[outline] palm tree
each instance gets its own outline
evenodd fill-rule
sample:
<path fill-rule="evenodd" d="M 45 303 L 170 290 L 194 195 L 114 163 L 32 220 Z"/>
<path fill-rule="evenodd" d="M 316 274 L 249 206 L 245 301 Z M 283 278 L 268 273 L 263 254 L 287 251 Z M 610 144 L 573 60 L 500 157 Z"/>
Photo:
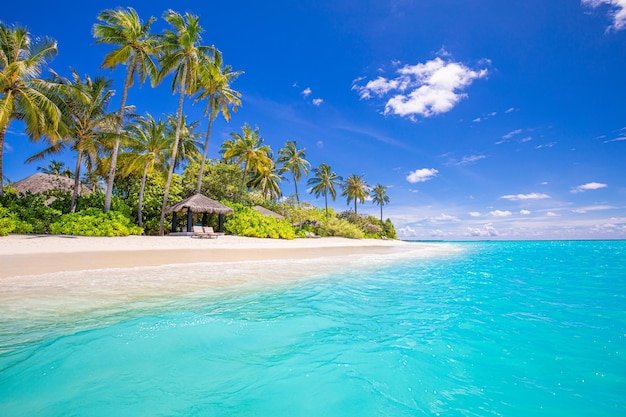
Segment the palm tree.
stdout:
<path fill-rule="evenodd" d="M 326 219 L 328 220 L 328 194 L 332 196 L 333 202 L 336 198 L 336 193 L 335 186 L 340 185 L 342 180 L 342 177 L 331 171 L 331 167 L 323 162 L 319 167 L 313 169 L 315 177 L 308 179 L 307 184 L 312 186 L 311 191 L 316 197 L 318 197 L 323 194 L 325 198 Z"/>
<path fill-rule="evenodd" d="M 207 99 L 207 102 L 204 113 L 208 118 L 208 125 L 198 177 L 196 193 L 200 193 L 201 188 L 212 125 L 217 116 L 221 113 L 225 120 L 228 122 L 230 118 L 230 106 L 234 112 L 241 103 L 240 98 L 241 94 L 230 88 L 230 83 L 243 72 L 241 71 L 231 71 L 231 66 L 222 67 L 222 57 L 220 53 L 216 53 L 213 61 L 209 60 L 204 64 L 200 66 L 199 78 L 198 83 L 199 93 L 196 98 L 196 101 Z"/>
<path fill-rule="evenodd" d="M 280 187 L 280 183 L 283 178 L 278 171 L 274 162 L 270 157 L 256 172 L 256 174 L 252 181 L 252 185 L 260 190 L 266 202 L 268 199 L 278 199 L 282 194 Z"/>
<path fill-rule="evenodd" d="M 242 133 L 232 132 L 230 139 L 223 142 L 221 149 L 224 161 L 228 163 L 234 163 L 238 165 L 243 165 L 242 185 L 245 185 L 251 173 L 254 175 L 268 165 L 271 160 L 271 148 L 267 145 L 263 145 L 263 139 L 259 136 L 258 127 L 253 131 L 246 122 L 242 128 Z"/>
<path fill-rule="evenodd" d="M 49 147 L 29 158 L 27 162 L 40 159 L 47 155 L 57 153 L 68 147 L 77 152 L 77 156 L 74 177 L 74 186 L 70 208 L 70 212 L 75 212 L 77 200 L 80 189 L 80 170 L 83 163 L 83 157 L 87 157 L 87 164 L 93 166 L 102 147 L 103 137 L 113 130 L 116 120 L 116 114 L 107 111 L 115 90 L 111 89 L 112 81 L 103 77 L 97 77 L 93 80 L 87 75 L 83 81 L 74 69 L 71 79 L 62 78 L 55 74 L 56 82 L 64 87 L 57 98 L 64 103 L 63 121 L 65 127 L 63 140 L 53 143 Z"/>
<path fill-rule="evenodd" d="M 285 146 L 279 150 L 279 157 L 277 162 L 283 165 L 281 172 L 289 171 L 293 175 L 295 190 L 295 194 L 298 206 L 299 207 L 300 203 L 297 184 L 303 175 L 308 176 L 308 168 L 312 165 L 305 159 L 306 155 L 305 152 L 306 148 L 299 149 L 298 150 L 296 140 L 286 142 Z"/>
<path fill-rule="evenodd" d="M 37 170 L 43 173 L 48 174 L 62 176 L 66 177 L 71 178 L 73 175 L 70 168 L 66 167 L 64 162 L 51 159 L 47 167 L 37 167 Z"/>
<path fill-rule="evenodd" d="M 378 184 L 373 187 L 371 191 L 371 195 L 373 203 L 380 206 L 381 235 L 383 234 L 384 227 L 383 220 L 383 206 L 389 203 L 390 199 L 386 191 L 387 187 L 380 184 Z"/>
<path fill-rule="evenodd" d="M 154 84 L 158 72 L 153 57 L 158 55 L 160 51 L 158 38 L 149 32 L 151 24 L 157 19 L 151 17 L 144 24 L 132 7 L 126 9 L 104 10 L 96 17 L 101 21 L 93 26 L 93 33 L 97 44 L 110 44 L 116 47 L 106 55 L 101 67 L 114 69 L 118 64 L 126 64 L 126 76 L 118 116 L 115 139 L 112 151 L 104 207 L 104 213 L 110 209 L 113 186 L 117 162 L 117 156 L 120 144 L 120 136 L 123 125 L 128 91 L 137 77 L 142 85 L 149 75 Z"/>
<path fill-rule="evenodd" d="M 59 108 L 51 99 L 49 94 L 54 91 L 54 85 L 40 78 L 42 70 L 57 53 L 57 42 L 48 38 L 38 38 L 33 41 L 29 33 L 25 28 L 8 26 L 0 21 L 0 196 L 3 195 L 3 180 L 2 165 L 4 142 L 10 121 L 17 119 L 24 121 L 27 133 L 31 139 L 38 139 L 44 135 L 53 140 L 58 138 L 58 130 L 61 113 Z"/>
<path fill-rule="evenodd" d="M 369 195 L 369 187 L 367 183 L 363 180 L 363 175 L 351 174 L 345 181 L 342 185 L 343 191 L 341 195 L 347 197 L 348 205 L 352 199 L 354 203 L 355 214 L 357 214 L 357 200 L 362 204 Z"/>
<path fill-rule="evenodd" d="M 200 158 L 199 147 L 200 143 L 198 138 L 202 135 L 194 130 L 199 126 L 199 121 L 188 123 L 185 115 L 183 115 L 180 124 L 180 129 L 178 145 L 176 153 L 176 157 L 174 163 L 174 169 L 177 169 L 182 164 L 193 160 L 196 161 Z M 175 137 L 178 120 L 175 115 L 170 114 L 166 116 L 166 133 L 173 145 Z M 171 158 L 171 149 L 169 154 Z"/>
<path fill-rule="evenodd" d="M 216 54 L 216 49 L 211 46 L 200 46 L 202 29 L 199 24 L 199 17 L 188 13 L 183 16 L 176 12 L 169 10 L 164 13 L 164 19 L 169 23 L 173 30 L 166 30 L 160 38 L 164 51 L 160 60 L 161 68 L 158 78 L 159 82 L 169 73 L 174 72 L 174 78 L 172 82 L 172 91 L 179 90 L 179 98 L 177 114 L 177 123 L 170 166 L 166 182 L 160 220 L 160 235 L 164 235 L 164 224 L 168 195 L 175 164 L 181 126 L 184 97 L 193 94 L 196 89 L 196 83 L 199 77 L 199 67 L 204 58 L 200 57 L 208 57 Z"/>
<path fill-rule="evenodd" d="M 146 181 L 148 174 L 156 168 L 164 170 L 167 165 L 168 155 L 172 148 L 172 137 L 166 134 L 167 127 L 164 121 L 160 120 L 156 121 L 149 113 L 144 117 L 138 117 L 134 123 L 130 124 L 127 128 L 129 138 L 128 145 L 128 152 L 121 155 L 125 176 L 133 172 L 141 172 L 141 182 L 138 199 L 138 226 L 143 227 L 142 211 L 143 207 L 143 199 Z"/>

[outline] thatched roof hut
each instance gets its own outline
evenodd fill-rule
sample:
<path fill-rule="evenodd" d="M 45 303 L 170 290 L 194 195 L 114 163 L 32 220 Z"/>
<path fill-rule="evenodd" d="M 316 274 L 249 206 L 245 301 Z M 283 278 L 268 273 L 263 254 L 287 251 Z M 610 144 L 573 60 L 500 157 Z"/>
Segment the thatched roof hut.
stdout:
<path fill-rule="evenodd" d="M 57 175 L 42 173 L 36 173 L 11 185 L 20 193 L 25 194 L 29 192 L 35 194 L 55 190 L 72 192 L 74 188 L 74 179 Z M 91 190 L 79 183 L 79 195 L 91 194 Z"/>
<path fill-rule="evenodd" d="M 187 233 L 192 233 L 192 217 L 193 213 L 219 214 L 219 224 L 218 231 L 223 231 L 223 215 L 233 213 L 233 209 L 207 197 L 201 194 L 196 194 L 178 203 L 166 208 L 165 213 L 173 213 L 172 226 L 172 232 L 175 233 L 176 229 L 177 213 L 183 212 L 187 212 Z M 203 222 L 207 221 L 203 218 Z"/>
<path fill-rule="evenodd" d="M 190 210 L 195 213 L 224 214 L 229 214 L 234 212 L 233 209 L 224 205 L 201 194 L 196 194 L 178 203 L 166 208 L 166 213 L 181 212 Z"/>
<path fill-rule="evenodd" d="M 284 219 L 284 216 L 281 215 L 263 207 L 258 205 L 257 205 L 252 208 L 265 216 L 272 217 L 274 217 L 278 219 Z"/>

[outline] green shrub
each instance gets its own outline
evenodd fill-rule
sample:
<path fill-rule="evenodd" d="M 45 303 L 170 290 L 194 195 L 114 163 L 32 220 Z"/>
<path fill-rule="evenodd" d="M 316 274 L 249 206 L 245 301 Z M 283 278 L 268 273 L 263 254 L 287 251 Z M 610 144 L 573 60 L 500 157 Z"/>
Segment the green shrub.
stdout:
<path fill-rule="evenodd" d="M 292 239 L 296 236 L 293 228 L 288 220 L 265 216 L 253 209 L 239 204 L 231 204 L 229 204 L 236 212 L 227 216 L 224 226 L 226 232 L 237 235 L 242 236 L 264 238 L 271 238 Z"/>
<path fill-rule="evenodd" d="M 24 195 L 19 194 L 13 189 L 9 187 L 5 190 L 5 194 L 0 199 L 0 203 L 14 215 L 14 220 L 19 220 L 15 233 L 34 233 L 45 234 L 50 233 L 50 224 L 58 220 L 62 214 L 61 211 L 47 205 L 49 197 L 43 194 L 34 194 L 28 193 Z"/>
<path fill-rule="evenodd" d="M 319 228 L 318 233 L 322 236 L 328 236 L 343 237 L 357 239 L 362 239 L 365 237 L 363 231 L 357 226 L 344 219 L 340 219 L 335 217 L 331 217 L 327 221 L 323 222 L 321 227 Z"/>
<path fill-rule="evenodd" d="M 63 215 L 59 220 L 51 225 L 50 229 L 53 234 L 60 234 L 86 236 L 118 236 L 139 235 L 143 233 L 143 229 L 131 224 L 131 220 L 120 212 L 110 211 L 104 214 L 101 209 L 92 208 L 82 211 Z"/>

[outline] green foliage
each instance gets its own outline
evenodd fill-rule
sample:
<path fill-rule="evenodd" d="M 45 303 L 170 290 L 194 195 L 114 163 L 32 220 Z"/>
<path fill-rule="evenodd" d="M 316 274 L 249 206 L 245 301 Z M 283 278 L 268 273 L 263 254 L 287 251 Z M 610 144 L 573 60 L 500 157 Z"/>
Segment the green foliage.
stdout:
<path fill-rule="evenodd" d="M 127 236 L 131 234 L 138 235 L 143 233 L 142 229 L 132 224 L 130 219 L 121 213 L 112 211 L 103 214 L 102 209 L 90 208 L 83 211 L 63 215 L 57 222 L 51 224 L 50 229 L 53 234 L 77 235 L 82 236 Z"/>
<path fill-rule="evenodd" d="M 383 235 L 390 239 L 397 239 L 397 236 L 395 228 L 393 224 L 389 218 L 384 222 L 383 227 Z"/>
<path fill-rule="evenodd" d="M 217 160 L 213 160 L 206 163 L 200 193 L 217 201 L 228 201 L 245 205 L 251 205 L 251 197 L 241 180 L 243 173 L 241 168 L 237 165 L 224 163 Z M 183 172 L 183 178 L 182 183 L 185 195 L 191 195 L 195 194 L 199 169 L 199 162 L 190 162 Z"/>
<path fill-rule="evenodd" d="M 0 236 L 6 236 L 10 233 L 14 231 L 15 227 L 16 227 L 14 218 L 8 209 L 4 208 L 5 207 L 0 206 Z"/>
<path fill-rule="evenodd" d="M 14 220 L 20 222 L 16 224 L 15 233 L 32 233 L 45 234 L 50 233 L 50 224 L 59 219 L 62 214 L 62 211 L 47 205 L 51 198 L 46 194 L 34 194 L 28 193 L 24 195 L 19 195 L 14 189 L 8 188 L 0 199 L 0 204 L 9 210 Z"/>
<path fill-rule="evenodd" d="M 319 228 L 318 233 L 322 236 L 328 236 L 343 237 L 357 239 L 363 239 L 365 236 L 362 230 L 356 225 L 349 222 L 348 220 L 335 217 L 330 217 L 327 221 L 323 222 L 321 227 Z"/>
<path fill-rule="evenodd" d="M 263 238 L 271 238 L 292 239 L 296 236 L 293 228 L 288 220 L 265 216 L 253 209 L 236 203 L 227 204 L 234 209 L 235 213 L 227 216 L 224 226 L 227 233 L 243 236 Z"/>

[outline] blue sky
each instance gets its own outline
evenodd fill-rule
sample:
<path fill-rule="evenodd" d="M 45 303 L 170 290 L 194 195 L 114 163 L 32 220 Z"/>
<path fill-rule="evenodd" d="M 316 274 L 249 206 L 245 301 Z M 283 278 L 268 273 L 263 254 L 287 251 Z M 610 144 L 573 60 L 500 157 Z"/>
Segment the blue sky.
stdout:
<path fill-rule="evenodd" d="M 228 123 L 216 122 L 208 155 L 215 158 L 221 142 L 246 122 L 259 127 L 260 135 L 276 151 L 288 140 L 297 140 L 314 166 L 327 162 L 339 175 L 364 174 L 368 184 L 386 184 L 391 201 L 383 215 L 391 218 L 403 239 L 553 239 L 626 238 L 626 4 L 626 0 L 527 0 L 522 2 L 441 0 L 407 1 L 332 1 L 128 2 L 34 1 L 5 4 L 0 12 L 1 22 L 26 26 L 34 36 L 50 36 L 58 41 L 59 53 L 50 67 L 66 76 L 71 66 L 81 74 L 110 76 L 121 93 L 124 69 L 112 71 L 98 69 L 108 48 L 95 43 L 90 31 L 101 9 L 133 6 L 142 18 L 157 17 L 153 30 L 160 33 L 166 26 L 161 16 L 167 8 L 199 15 L 205 44 L 212 44 L 222 51 L 225 63 L 245 72 L 232 86 L 242 93 L 243 106 Z M 4 172 L 13 182 L 26 177 L 48 161 L 25 165 L 24 160 L 42 147 L 27 140 L 20 123 L 10 124 L 4 152 Z M 159 115 L 176 112 L 177 98 L 171 92 L 168 78 L 159 87 L 132 87 L 128 99 L 139 111 Z M 200 120 L 204 132 L 203 107 L 187 100 L 184 111 L 191 120 Z M 378 215 L 378 208 L 367 200 L 358 211 Z M 331 206 L 342 212 L 351 206 L 340 196 Z M 283 182 L 284 194 L 293 194 L 293 183 Z M 305 195 L 303 199 L 322 206 L 324 200 Z M 72 154 L 55 157 L 73 166 Z"/>

